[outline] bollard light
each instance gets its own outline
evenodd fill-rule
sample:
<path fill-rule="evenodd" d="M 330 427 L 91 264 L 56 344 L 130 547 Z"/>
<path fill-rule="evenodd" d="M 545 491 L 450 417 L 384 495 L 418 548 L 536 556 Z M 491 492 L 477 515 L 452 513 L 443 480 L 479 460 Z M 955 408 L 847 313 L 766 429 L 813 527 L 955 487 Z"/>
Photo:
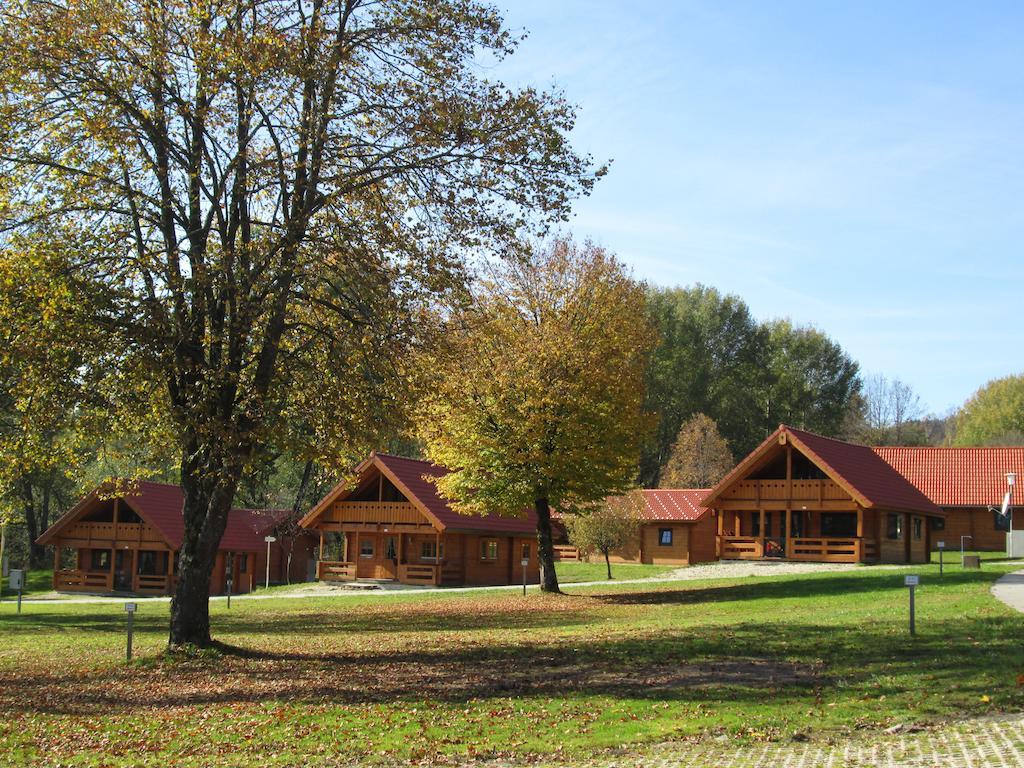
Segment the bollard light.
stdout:
<path fill-rule="evenodd" d="M 124 609 L 127 615 L 127 640 L 126 657 L 129 662 L 132 658 L 133 640 L 133 618 L 137 608 L 137 604 L 133 602 L 125 602 Z"/>

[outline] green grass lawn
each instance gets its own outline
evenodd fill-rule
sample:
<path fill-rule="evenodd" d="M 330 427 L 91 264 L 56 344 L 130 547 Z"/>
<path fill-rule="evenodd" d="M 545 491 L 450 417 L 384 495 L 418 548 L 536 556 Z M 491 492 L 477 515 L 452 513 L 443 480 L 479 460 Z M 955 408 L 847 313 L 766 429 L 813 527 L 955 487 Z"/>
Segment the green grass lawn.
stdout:
<path fill-rule="evenodd" d="M 603 560 L 599 562 L 582 562 L 562 561 L 556 562 L 556 570 L 560 583 L 564 584 L 595 581 L 607 581 L 607 568 Z M 627 563 L 623 564 L 612 563 L 611 567 L 613 580 L 628 580 L 655 577 L 677 570 L 682 566 L 665 566 Z"/>
<path fill-rule="evenodd" d="M 20 618 L 8 601 L 0 606 L 0 763 L 111 766 L 280 765 L 499 757 L 518 762 L 544 755 L 581 759 L 650 742 L 718 736 L 745 741 L 832 738 L 855 732 L 860 739 L 898 722 L 919 724 L 1023 709 L 1024 619 L 990 597 L 991 582 L 1008 568 L 992 562 L 980 571 L 949 570 L 941 580 L 934 565 L 895 570 L 868 567 L 808 576 L 570 587 L 566 596 L 501 592 L 428 593 L 234 601 L 229 611 L 222 600 L 211 604 L 215 633 L 231 650 L 182 659 L 164 657 L 168 603 L 143 603 L 137 619 L 136 661 L 123 661 L 125 619 L 121 605 L 26 605 Z M 907 635 L 904 573 L 919 573 L 917 637 Z"/>

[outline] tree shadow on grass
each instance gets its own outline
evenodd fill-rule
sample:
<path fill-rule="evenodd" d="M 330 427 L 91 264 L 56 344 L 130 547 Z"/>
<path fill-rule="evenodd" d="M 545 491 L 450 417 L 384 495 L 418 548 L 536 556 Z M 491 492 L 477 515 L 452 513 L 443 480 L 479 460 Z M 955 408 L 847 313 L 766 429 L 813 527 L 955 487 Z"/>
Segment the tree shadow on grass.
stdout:
<path fill-rule="evenodd" d="M 737 625 L 647 629 L 632 637 L 594 635 L 550 641 L 463 643 L 455 637 L 409 649 L 339 651 L 308 649 L 266 651 L 244 646 L 223 646 L 221 657 L 190 660 L 156 659 L 143 664 L 96 670 L 55 669 L 45 673 L 0 675 L 0 711 L 92 715 L 220 704 L 383 705 L 416 700 L 462 705 L 493 697 L 555 697 L 584 700 L 597 696 L 709 704 L 717 702 L 769 704 L 780 697 L 815 702 L 832 690 L 847 698 L 898 696 L 927 686 L 937 690 L 958 687 L 960 694 L 976 698 L 991 692 L 992 682 L 1012 677 L 1024 664 L 1024 653 L 1018 643 L 1019 624 L 1007 619 L 966 617 L 952 632 L 931 630 L 913 639 L 895 635 L 892 625 L 839 627 L 805 623 L 745 623 Z"/>

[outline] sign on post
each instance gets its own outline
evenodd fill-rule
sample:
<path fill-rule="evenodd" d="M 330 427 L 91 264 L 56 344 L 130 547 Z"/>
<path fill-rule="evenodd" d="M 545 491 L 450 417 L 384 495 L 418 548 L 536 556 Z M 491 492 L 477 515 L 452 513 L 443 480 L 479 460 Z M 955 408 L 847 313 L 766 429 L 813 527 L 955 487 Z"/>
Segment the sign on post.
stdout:
<path fill-rule="evenodd" d="M 529 564 L 529 558 L 521 558 L 521 565 L 523 576 L 523 595 L 526 596 L 527 580 L 527 568 Z"/>
<path fill-rule="evenodd" d="M 940 576 L 942 576 L 944 567 L 943 558 L 945 546 L 945 542 L 941 540 L 937 542 L 937 546 L 939 553 L 939 568 Z"/>
<path fill-rule="evenodd" d="M 133 618 L 137 608 L 137 604 L 133 602 L 125 602 L 124 609 L 127 614 L 127 640 L 126 657 L 129 662 L 132 658 L 133 638 Z"/>
<path fill-rule="evenodd" d="M 21 614 L 22 595 L 24 584 L 24 570 L 20 569 L 11 569 L 9 572 L 9 585 L 12 590 L 17 590 L 17 612 Z"/>
<path fill-rule="evenodd" d="M 916 635 L 915 618 L 915 589 L 919 584 L 919 576 L 915 575 L 906 575 L 904 583 L 909 589 L 909 631 L 912 636 Z"/>

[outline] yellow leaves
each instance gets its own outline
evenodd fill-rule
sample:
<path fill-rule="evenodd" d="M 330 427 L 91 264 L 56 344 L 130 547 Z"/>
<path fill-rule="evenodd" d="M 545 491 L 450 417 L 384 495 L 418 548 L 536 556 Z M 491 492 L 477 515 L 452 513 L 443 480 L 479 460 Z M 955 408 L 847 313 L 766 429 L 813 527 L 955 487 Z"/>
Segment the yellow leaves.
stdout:
<path fill-rule="evenodd" d="M 473 307 L 453 320 L 441 348 L 424 361 L 433 372 L 432 389 L 417 419 L 430 458 L 456 470 L 438 482 L 442 492 L 467 510 L 514 514 L 544 494 L 556 505 L 600 499 L 609 491 L 626 488 L 634 474 L 640 442 L 651 422 L 642 410 L 644 370 L 654 336 L 645 316 L 643 287 L 631 280 L 617 259 L 589 244 L 580 247 L 569 241 L 559 241 L 523 260 L 494 265 L 477 289 Z"/>

